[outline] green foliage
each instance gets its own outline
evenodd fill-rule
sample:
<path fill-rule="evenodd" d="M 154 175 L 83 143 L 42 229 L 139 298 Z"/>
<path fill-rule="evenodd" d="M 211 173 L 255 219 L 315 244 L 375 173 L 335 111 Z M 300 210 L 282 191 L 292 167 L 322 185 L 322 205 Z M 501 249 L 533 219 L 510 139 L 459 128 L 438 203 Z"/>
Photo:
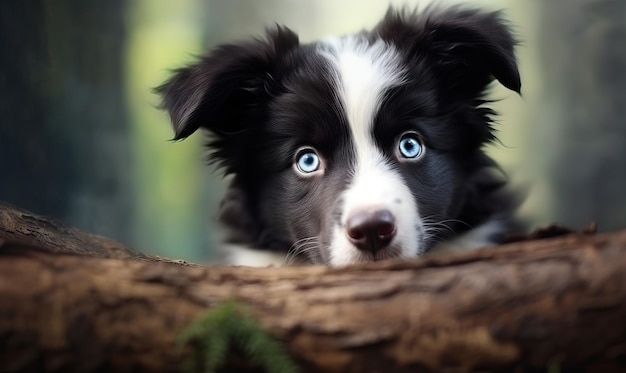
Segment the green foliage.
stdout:
<path fill-rule="evenodd" d="M 281 345 L 254 320 L 245 314 L 235 302 L 228 301 L 202 314 L 195 320 L 182 332 L 177 341 L 180 347 L 187 345 L 195 346 L 194 355 L 186 363 L 185 370 L 189 372 L 200 372 L 213 373 L 225 363 L 230 347 L 235 345 L 241 349 L 251 361 L 256 363 L 270 373 L 293 373 L 297 372 L 296 366 L 283 349 Z"/>
<path fill-rule="evenodd" d="M 547 367 L 546 373 L 559 373 L 561 372 L 561 368 L 559 363 L 557 362 L 550 362 Z"/>

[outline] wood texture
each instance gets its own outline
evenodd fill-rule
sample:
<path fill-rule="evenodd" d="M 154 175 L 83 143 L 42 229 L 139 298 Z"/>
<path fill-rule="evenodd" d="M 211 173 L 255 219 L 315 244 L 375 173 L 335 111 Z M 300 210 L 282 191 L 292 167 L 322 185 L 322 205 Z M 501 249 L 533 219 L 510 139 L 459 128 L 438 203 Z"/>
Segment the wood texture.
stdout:
<path fill-rule="evenodd" d="M 28 244 L 35 248 L 51 253 L 60 253 L 115 258 L 133 258 L 142 257 L 147 258 L 148 256 L 138 252 L 118 242 L 108 238 L 78 230 L 55 219 L 40 216 L 2 202 L 0 202 L 0 240 L 7 242 L 18 242 L 23 245 Z"/>
<path fill-rule="evenodd" d="M 0 372 L 166 372 L 179 370 L 181 355 L 173 346 L 174 338 L 197 314 L 230 298 L 245 304 L 255 319 L 284 344 L 304 372 L 427 372 L 544 371 L 619 372 L 626 370 L 626 231 L 604 234 L 573 234 L 549 239 L 512 243 L 501 247 L 402 262 L 383 262 L 337 269 L 318 266 L 281 268 L 206 267 L 163 261 L 111 258 L 77 255 L 46 248 L 48 240 L 63 247 L 64 230 L 38 244 L 35 236 L 26 245 L 6 238 L 6 232 L 19 230 L 6 228 L 6 209 L 0 220 L 0 356 Z M 225 371 L 256 371 L 250 364 Z"/>

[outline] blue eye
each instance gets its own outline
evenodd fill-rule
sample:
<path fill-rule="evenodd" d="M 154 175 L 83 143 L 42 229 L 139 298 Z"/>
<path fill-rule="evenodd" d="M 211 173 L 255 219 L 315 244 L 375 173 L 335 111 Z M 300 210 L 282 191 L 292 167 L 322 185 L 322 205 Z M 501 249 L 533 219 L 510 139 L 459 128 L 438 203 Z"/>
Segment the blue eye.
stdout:
<path fill-rule="evenodd" d="M 421 155 L 423 150 L 420 142 L 417 135 L 413 133 L 409 133 L 402 136 L 399 142 L 399 146 L 398 148 L 401 156 L 405 158 L 412 158 L 410 159 L 416 158 Z"/>
<path fill-rule="evenodd" d="M 320 168 L 320 161 L 319 157 L 313 149 L 302 149 L 298 154 L 296 158 L 296 165 L 298 170 L 303 173 L 307 174 L 316 171 Z"/>

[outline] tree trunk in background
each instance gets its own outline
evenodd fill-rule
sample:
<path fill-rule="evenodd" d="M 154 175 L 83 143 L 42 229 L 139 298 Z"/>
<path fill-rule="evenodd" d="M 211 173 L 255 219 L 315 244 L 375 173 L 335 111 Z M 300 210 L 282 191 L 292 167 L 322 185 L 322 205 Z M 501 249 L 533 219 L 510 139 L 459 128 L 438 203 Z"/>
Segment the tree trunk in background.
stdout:
<path fill-rule="evenodd" d="M 579 227 L 595 219 L 602 231 L 623 227 L 626 222 L 626 3 L 622 0 L 556 0 L 540 2 L 539 12 L 543 16 L 541 33 L 544 76 L 544 100 L 538 112 L 548 113 L 540 119 L 541 126 L 540 131 L 549 131 L 548 143 L 538 144 L 548 157 L 548 174 L 551 185 L 554 217 L 559 223 Z"/>
<path fill-rule="evenodd" d="M 48 69 L 45 32 L 41 26 L 44 22 L 44 1 L 2 1 L 0 5 L 0 178 L 0 199 L 12 202 L 33 210 L 58 216 L 64 211 L 65 202 L 59 198 L 59 189 L 63 190 L 73 183 L 72 175 L 67 174 L 63 163 L 71 160 L 61 156 L 61 150 L 67 149 L 68 144 L 62 148 L 60 141 L 53 136 L 52 130 L 46 121 L 46 89 Z M 56 187 L 42 188 L 48 182 Z M 52 152 L 56 148 L 59 152 Z"/>
<path fill-rule="evenodd" d="M 77 0 L 57 2 L 34 1 L 0 1 L 0 181 L 0 199 L 38 212 L 57 217 L 71 224 L 126 241 L 130 238 L 130 224 L 133 211 L 131 189 L 130 141 L 123 88 L 124 2 L 119 0 L 105 1 L 91 1 Z"/>

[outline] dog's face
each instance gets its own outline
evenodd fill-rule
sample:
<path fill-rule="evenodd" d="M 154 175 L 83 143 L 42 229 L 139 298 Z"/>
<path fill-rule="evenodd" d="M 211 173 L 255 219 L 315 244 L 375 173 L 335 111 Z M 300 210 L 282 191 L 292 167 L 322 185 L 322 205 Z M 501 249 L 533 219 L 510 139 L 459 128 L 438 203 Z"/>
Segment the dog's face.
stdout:
<path fill-rule="evenodd" d="M 267 40 L 220 46 L 194 65 L 178 71 L 172 79 L 159 88 L 174 123 L 177 140 L 188 136 L 201 127 L 213 134 L 209 147 L 213 149 L 212 157 L 234 176 L 222 212 L 222 220 L 238 232 L 233 239 L 256 247 L 279 250 L 295 250 L 311 261 L 338 265 L 396 257 L 413 257 L 426 251 L 449 234 L 444 227 L 483 224 L 498 213 L 496 206 L 488 206 L 489 194 L 503 184 L 483 171 L 493 164 L 480 148 L 494 138 L 490 125 L 491 110 L 484 106 L 483 92 L 494 78 L 519 93 L 520 82 L 513 51 L 514 41 L 498 14 L 454 8 L 446 10 L 431 9 L 419 15 L 390 11 L 373 31 L 301 45 L 293 32 L 282 27 L 268 33 Z"/>

